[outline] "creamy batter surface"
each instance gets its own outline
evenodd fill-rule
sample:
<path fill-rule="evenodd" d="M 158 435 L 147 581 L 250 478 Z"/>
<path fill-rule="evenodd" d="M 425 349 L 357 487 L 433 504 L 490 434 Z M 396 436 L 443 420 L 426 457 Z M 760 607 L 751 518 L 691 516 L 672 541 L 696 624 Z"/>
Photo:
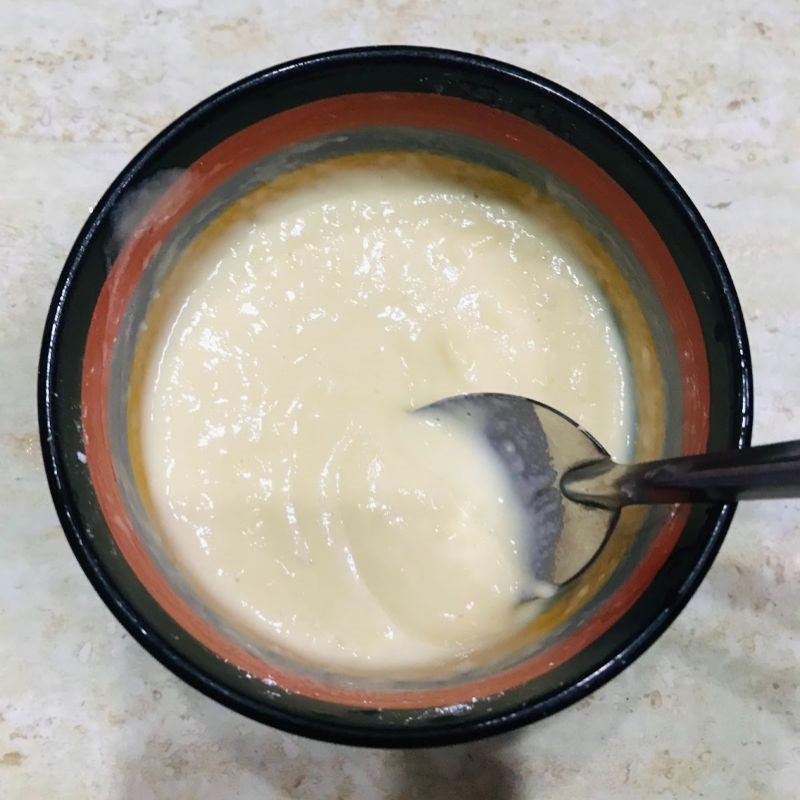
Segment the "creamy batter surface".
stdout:
<path fill-rule="evenodd" d="M 632 416 L 624 351 L 606 300 L 558 228 L 566 213 L 525 185 L 499 173 L 443 157 L 390 153 L 332 160 L 285 175 L 235 204 L 191 246 L 153 303 L 137 352 L 131 423 L 146 503 L 167 549 L 211 607 L 282 652 L 331 668 L 380 672 L 453 661 L 487 645 L 516 625 L 516 603 L 528 580 L 522 518 L 500 468 L 484 444 L 455 427 L 408 413 L 432 401 L 461 392 L 509 392 L 542 400 L 580 421 L 618 458 L 627 456 Z"/>

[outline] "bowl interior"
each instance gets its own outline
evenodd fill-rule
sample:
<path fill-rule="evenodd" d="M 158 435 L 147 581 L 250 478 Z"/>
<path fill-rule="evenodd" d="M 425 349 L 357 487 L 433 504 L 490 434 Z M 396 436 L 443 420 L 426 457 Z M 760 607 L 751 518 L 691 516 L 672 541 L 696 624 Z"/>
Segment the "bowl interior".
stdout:
<path fill-rule="evenodd" d="M 447 53 L 389 48 L 329 55 L 266 73 L 223 92 L 174 124 L 132 163 L 95 210 L 67 264 L 46 332 L 42 393 L 45 456 L 56 502 L 76 553 L 105 600 L 159 659 L 211 695 L 252 716 L 292 730 L 349 742 L 417 744 L 464 739 L 540 716 L 586 693 L 647 645 L 685 602 L 719 544 L 732 510 L 725 507 L 630 509 L 598 558 L 526 630 L 468 671 L 379 680 L 312 669 L 247 638 L 197 596 L 152 529 L 140 492 L 129 428 L 129 387 L 135 372 L 137 340 L 152 298 L 189 243 L 230 204 L 263 183 L 309 163 L 358 153 L 413 150 L 452 156 L 504 172 L 555 198 L 573 221 L 576 246 L 610 300 L 627 346 L 637 403 L 636 457 L 642 459 L 742 445 L 749 433 L 749 370 L 741 320 L 723 264 L 702 222 L 672 180 L 645 150 L 595 109 L 546 82 L 490 62 Z"/>

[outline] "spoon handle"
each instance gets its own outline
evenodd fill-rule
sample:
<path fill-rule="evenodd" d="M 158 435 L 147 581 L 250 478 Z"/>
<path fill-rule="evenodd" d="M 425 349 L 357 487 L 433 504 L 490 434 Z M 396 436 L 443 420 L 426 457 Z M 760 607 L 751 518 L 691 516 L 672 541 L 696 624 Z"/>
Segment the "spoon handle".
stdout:
<path fill-rule="evenodd" d="M 620 465 L 607 458 L 576 466 L 565 473 L 560 484 L 566 497 L 579 502 L 612 509 L 627 505 L 648 505 L 679 502 L 733 502 L 743 500 L 800 497 L 800 440 L 738 450 L 680 457 L 629 465 Z"/>

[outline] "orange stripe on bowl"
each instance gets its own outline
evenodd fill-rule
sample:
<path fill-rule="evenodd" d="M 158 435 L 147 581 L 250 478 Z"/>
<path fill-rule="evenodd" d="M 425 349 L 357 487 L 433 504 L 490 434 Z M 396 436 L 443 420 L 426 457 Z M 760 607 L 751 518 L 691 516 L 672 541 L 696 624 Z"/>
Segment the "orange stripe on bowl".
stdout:
<path fill-rule="evenodd" d="M 123 314 L 137 283 L 150 260 L 186 212 L 200 200 L 248 164 L 294 142 L 367 126 L 404 125 L 458 132 L 500 145 L 548 168 L 590 200 L 622 234 L 645 267 L 667 313 L 678 346 L 683 394 L 683 453 L 700 452 L 705 448 L 708 434 L 709 380 L 705 348 L 698 316 L 676 264 L 654 227 L 632 199 L 611 177 L 577 149 L 541 127 L 503 111 L 459 98 L 415 93 L 373 93 L 338 96 L 308 104 L 265 119 L 226 139 L 189 167 L 154 205 L 147 217 L 123 247 L 98 298 L 87 339 L 83 369 L 82 410 L 88 468 L 102 510 L 116 544 L 140 582 L 184 630 L 219 656 L 256 677 L 319 700 L 362 707 L 401 708 L 444 706 L 494 694 L 529 681 L 561 665 L 594 642 L 629 610 L 664 564 L 680 536 L 689 509 L 673 508 L 647 553 L 628 580 L 606 602 L 598 613 L 570 636 L 511 669 L 468 683 L 416 691 L 357 691 L 294 674 L 261 660 L 223 637 L 174 591 L 147 553 L 133 527 L 118 486 L 111 456 L 107 409 L 111 355 Z"/>

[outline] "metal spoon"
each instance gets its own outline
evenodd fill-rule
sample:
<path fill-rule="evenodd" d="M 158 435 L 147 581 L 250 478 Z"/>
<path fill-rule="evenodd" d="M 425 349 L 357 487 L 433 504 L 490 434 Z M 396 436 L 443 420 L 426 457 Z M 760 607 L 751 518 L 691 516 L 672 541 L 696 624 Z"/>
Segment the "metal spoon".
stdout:
<path fill-rule="evenodd" d="M 535 580 L 559 586 L 576 576 L 595 556 L 615 524 L 622 506 L 693 502 L 733 502 L 741 500 L 800 496 L 800 440 L 719 453 L 680 457 L 630 465 L 617 464 L 590 434 L 569 418 L 549 406 L 515 395 L 480 393 L 446 398 L 420 409 L 417 413 L 455 419 L 480 433 L 500 459 L 530 523 L 530 567 Z"/>

